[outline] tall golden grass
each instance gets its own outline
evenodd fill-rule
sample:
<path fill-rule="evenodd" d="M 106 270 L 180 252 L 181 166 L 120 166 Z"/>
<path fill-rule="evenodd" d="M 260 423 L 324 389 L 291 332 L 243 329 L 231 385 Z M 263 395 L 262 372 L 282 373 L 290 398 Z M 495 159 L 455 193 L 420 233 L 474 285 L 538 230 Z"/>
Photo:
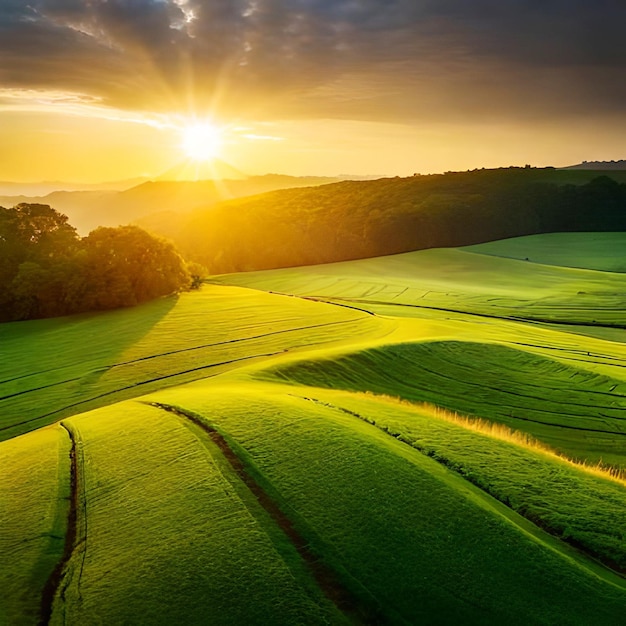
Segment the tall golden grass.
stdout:
<path fill-rule="evenodd" d="M 530 449 L 548 456 L 558 461 L 574 467 L 587 473 L 617 482 L 626 486 L 626 469 L 619 468 L 602 462 L 595 463 L 571 458 L 559 452 L 525 432 L 511 428 L 505 425 L 482 418 L 464 415 L 438 406 L 430 403 L 413 402 L 400 398 L 383 394 L 375 394 L 371 392 L 360 393 L 370 399 L 376 399 L 391 403 L 398 404 L 404 407 L 419 411 L 437 419 L 449 422 L 484 435 Z"/>

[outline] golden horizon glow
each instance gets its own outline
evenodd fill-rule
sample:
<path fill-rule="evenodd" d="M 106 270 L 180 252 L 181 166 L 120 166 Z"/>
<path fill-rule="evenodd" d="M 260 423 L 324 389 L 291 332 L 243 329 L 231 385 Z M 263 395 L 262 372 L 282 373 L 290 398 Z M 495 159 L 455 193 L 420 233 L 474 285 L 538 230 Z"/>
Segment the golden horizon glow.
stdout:
<path fill-rule="evenodd" d="M 155 179 L 180 168 L 177 179 L 238 178 L 224 163 L 247 175 L 278 173 L 295 176 L 335 176 L 339 175 L 408 176 L 418 171 L 423 174 L 512 165 L 565 166 L 586 160 L 619 160 L 623 154 L 623 139 L 613 128 L 599 128 L 593 119 L 578 121 L 573 135 L 570 125 L 536 124 L 521 134 L 518 124 L 474 125 L 425 123 L 421 125 L 330 119 L 282 120 L 237 119 L 216 121 L 214 116 L 179 112 L 161 113 L 126 110 L 75 102 L 76 98 L 55 96 L 54 102 L 38 103 L 36 110 L 26 105 L 27 95 L 22 93 L 19 110 L 3 107 L 0 88 L 0 113 L 4 122 L 0 134 L 12 150 L 0 152 L 0 181 L 24 183 L 24 188 L 0 185 L 4 195 L 17 195 L 28 189 L 28 183 L 60 181 L 52 190 L 69 187 L 64 183 L 96 184 L 140 178 Z M 191 144 L 192 157 L 184 146 L 186 136 Z"/>
<path fill-rule="evenodd" d="M 222 146 L 222 130 L 215 125 L 209 122 L 195 122 L 185 126 L 182 130 L 182 140 L 181 147 L 186 157 L 196 161 L 209 161 L 217 158 L 220 154 Z"/>

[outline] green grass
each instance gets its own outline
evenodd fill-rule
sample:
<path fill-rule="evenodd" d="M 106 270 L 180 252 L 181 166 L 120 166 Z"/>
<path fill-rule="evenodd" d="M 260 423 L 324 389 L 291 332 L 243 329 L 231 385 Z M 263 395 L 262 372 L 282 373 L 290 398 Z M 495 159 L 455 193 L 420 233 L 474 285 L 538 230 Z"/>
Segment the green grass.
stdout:
<path fill-rule="evenodd" d="M 626 272 L 626 259 L 623 252 L 626 247 L 626 233 L 620 232 L 596 233 L 551 233 L 496 241 L 462 248 L 467 251 L 487 255 L 524 260 L 536 263 L 561 266 L 615 272 Z"/>
<path fill-rule="evenodd" d="M 569 456 L 626 467 L 626 383 L 527 352 L 499 345 L 453 341 L 403 343 L 325 359 L 301 360 L 261 372 L 260 377 L 309 386 L 372 392 L 432 403 L 460 413 L 486 418 L 529 433 Z"/>
<path fill-rule="evenodd" d="M 95 315 L 85 315 L 41 321 L 0 324 L 0 439 L 5 439 L 56 421 L 67 416 L 144 394 L 153 390 L 215 375 L 248 361 L 288 351 L 384 332 L 385 324 L 363 313 L 299 299 L 287 298 L 229 287 L 207 286 L 199 292 L 159 301 L 140 307 Z"/>
<path fill-rule="evenodd" d="M 521 430 L 574 458 L 626 466 L 626 342 L 623 338 L 626 277 L 598 265 L 621 252 L 619 237 L 589 240 L 572 233 L 589 247 L 572 249 L 566 237 L 502 241 L 491 250 L 432 250 L 364 261 L 217 277 L 199 291 L 121 311 L 0 325 L 0 439 L 0 513 L 8 513 L 0 532 L 2 600 L 0 622 L 37 624 L 46 605 L 45 582 L 55 590 L 51 623 L 269 623 L 302 624 L 355 622 L 621 625 L 626 604 L 626 581 L 609 568 L 626 569 L 626 486 L 581 468 L 491 426 L 502 424 Z M 427 402 L 484 420 L 475 427 L 408 402 Z M 544 264 L 518 260 L 527 245 Z M 576 257 L 592 269 L 564 267 Z M 202 419 L 225 439 L 197 425 Z"/>
<path fill-rule="evenodd" d="M 623 312 L 626 307 L 626 275 L 538 264 L 529 265 L 526 261 L 478 254 L 460 248 L 427 250 L 371 259 L 300 268 L 228 275 L 213 279 L 226 283 L 338 302 L 354 303 L 363 308 L 387 305 L 462 312 L 507 319 L 624 327 L 626 323 Z M 611 248 L 615 254 L 621 255 L 620 247 Z"/>
<path fill-rule="evenodd" d="M 531 440 L 527 444 L 519 433 L 496 429 L 492 431 L 487 422 L 466 421 L 437 409 L 410 405 L 382 396 L 329 391 L 324 389 L 298 388 L 296 392 L 304 394 L 315 402 L 358 417 L 415 448 L 449 468 L 508 506 L 551 532 L 622 572 L 626 572 L 626 480 L 613 480 L 594 467 L 576 465 L 543 449 Z"/>
<path fill-rule="evenodd" d="M 174 415 L 137 403 L 129 402 L 97 410 L 65 421 L 78 445 L 78 540 L 67 569 L 63 594 L 58 594 L 51 623 L 150 623 L 229 624 L 262 623 L 270 613 L 274 624 L 341 622 L 341 617 L 307 579 L 292 548 L 283 540 L 279 545 L 265 529 L 270 523 L 235 480 L 215 447 Z"/>
<path fill-rule="evenodd" d="M 62 556 L 68 516 L 70 442 L 66 431 L 58 425 L 0 443 L 1 472 L 0 491 L 0 624 L 31 624 L 39 622 L 44 586 Z"/>
<path fill-rule="evenodd" d="M 440 464 L 352 415 L 289 395 L 236 384 L 231 391 L 199 386 L 155 394 L 150 399 L 175 405 L 199 414 L 227 437 L 312 545 L 364 602 L 374 607 L 391 623 L 483 623 L 558 624 L 619 623 L 626 600 L 626 585 L 613 576 L 599 577 L 596 569 L 531 525 Z"/>

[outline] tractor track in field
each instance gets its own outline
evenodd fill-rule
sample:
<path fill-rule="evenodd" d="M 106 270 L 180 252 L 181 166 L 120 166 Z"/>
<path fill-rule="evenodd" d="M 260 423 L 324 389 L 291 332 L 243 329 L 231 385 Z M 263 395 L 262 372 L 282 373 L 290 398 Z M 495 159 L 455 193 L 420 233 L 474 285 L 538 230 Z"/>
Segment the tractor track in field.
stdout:
<path fill-rule="evenodd" d="M 331 301 L 327 301 L 321 298 L 314 296 L 295 296 L 307 300 L 317 302 L 324 302 L 336 306 L 365 313 L 371 316 L 380 317 L 374 312 L 370 311 L 366 309 L 362 309 L 356 306 L 352 306 L 347 304 Z M 287 295 L 286 293 L 282 295 Z"/>
<path fill-rule="evenodd" d="M 517 406 L 514 410 L 524 410 L 547 415 L 562 416 L 564 412 L 563 407 L 576 407 L 619 411 L 624 409 L 617 407 L 613 408 L 605 405 L 595 405 L 572 402 L 563 402 L 551 401 L 543 397 L 520 393 L 506 389 L 472 382 L 465 379 L 465 384 L 475 388 L 479 391 L 487 390 L 515 398 L 531 399 L 546 403 L 560 404 L 560 410 L 544 408 L 538 409 Z M 562 424 L 554 422 L 528 418 L 524 418 L 508 413 L 503 413 L 498 417 L 503 418 L 526 421 L 543 425 L 549 427 L 553 427 L 616 435 L 626 435 L 626 431 L 621 431 L 589 428 Z M 437 379 L 457 383 L 458 377 L 444 375 L 440 370 L 433 370 L 421 365 L 423 371 Z M 574 419 L 593 420 L 599 419 L 595 416 L 583 414 L 579 412 L 571 412 L 570 417 Z M 494 400 L 483 399 L 482 403 L 495 408 L 502 407 L 501 403 Z M 621 422 L 626 420 L 626 417 L 602 415 L 602 417 Z M 429 386 L 425 384 L 421 387 L 414 386 L 410 388 L 420 391 L 428 390 Z M 423 398 L 413 398 L 419 401 L 434 402 L 434 399 Z M 464 396 L 446 394 L 448 398 L 457 399 Z M 456 408 L 447 406 L 448 410 L 459 410 Z M 395 379 L 389 379 L 395 382 L 399 382 Z"/>
<path fill-rule="evenodd" d="M 285 349 L 277 352 L 251 355 L 216 363 L 209 364 L 154 378 L 111 390 L 83 400 L 65 406 L 45 414 L 6 426 L 0 428 L 0 432 L 47 418 L 82 405 L 94 402 L 108 396 L 133 389 L 156 382 L 173 378 L 187 374 L 212 368 L 257 358 L 277 356 L 287 351 Z M 125 399 L 130 399 L 137 396 L 132 396 Z"/>
<path fill-rule="evenodd" d="M 534 395 L 530 393 L 523 393 L 491 385 L 485 385 L 464 379 L 464 384 L 482 390 L 486 390 L 518 398 L 537 400 L 544 403 L 551 403 L 559 406 L 558 410 L 552 410 L 547 408 L 535 409 L 531 407 L 518 407 L 524 410 L 551 415 L 562 416 L 564 412 L 564 407 L 576 407 L 590 409 L 623 411 L 622 408 L 568 401 L 551 400 L 545 397 Z M 421 365 L 422 370 L 431 375 L 454 383 L 459 381 L 458 377 L 444 375 L 438 370 L 432 370 Z M 594 416 L 572 411 L 570 416 L 577 419 L 596 419 Z M 492 406 L 496 407 L 501 405 L 492 401 L 487 400 L 483 400 L 483 402 Z M 552 422 L 543 422 L 535 420 L 538 423 L 542 423 L 549 426 L 559 426 Z M 613 416 L 609 419 L 624 421 L 626 417 Z M 526 385 L 527 388 L 536 389 L 542 389 L 542 387 L 533 385 Z M 555 388 L 552 390 L 567 393 L 568 390 Z M 507 417 L 517 417 L 512 415 L 504 415 Z M 449 365 L 455 365 L 450 360 Z M 454 397 L 449 394 L 448 397 Z"/>
<path fill-rule="evenodd" d="M 382 625 L 388 622 L 375 606 L 369 606 L 355 596 L 340 580 L 335 571 L 321 560 L 320 556 L 312 551 L 307 540 L 296 529 L 293 523 L 279 506 L 249 472 L 244 463 L 221 433 L 194 413 L 175 406 L 156 402 L 146 403 L 150 406 L 172 413 L 200 428 L 218 448 L 231 467 L 235 474 L 239 478 L 292 544 L 312 575 L 323 594 L 353 623 L 372 625 Z"/>
<path fill-rule="evenodd" d="M 553 324 L 557 325 L 614 329 L 626 329 L 626 324 L 610 324 L 606 323 L 592 322 L 585 320 L 558 320 L 532 316 L 525 317 L 514 315 L 497 315 L 494 313 L 481 313 L 445 307 L 420 304 L 403 303 L 391 301 L 382 301 L 357 298 L 344 298 L 335 296 L 331 297 L 323 296 L 299 296 L 307 299 L 334 304 L 338 306 L 347 306 L 356 310 L 367 312 L 366 310 L 359 308 L 356 304 L 399 307 L 426 309 L 490 319 L 527 323 Z M 335 301 L 337 300 L 345 301 L 355 303 L 352 307 Z"/>
<path fill-rule="evenodd" d="M 73 378 L 64 380 L 33 388 L 23 390 L 10 394 L 4 396 L 0 396 L 0 401 L 9 399 L 26 394 L 43 390 L 48 389 L 53 387 L 70 383 L 78 381 L 84 378 L 83 376 Z"/>
<path fill-rule="evenodd" d="M 535 385 L 531 383 L 522 383 L 518 385 L 529 392 L 523 393 L 479 383 L 472 382 L 464 378 L 464 383 L 468 385 L 497 392 L 540 401 L 545 403 L 549 402 L 561 406 L 586 408 L 590 409 L 623 411 L 623 407 L 614 407 L 603 405 L 571 401 L 553 400 L 530 393 L 531 390 L 545 390 L 567 395 L 571 397 L 573 391 L 584 394 L 594 394 L 618 399 L 626 397 L 624 395 L 588 389 L 574 390 L 561 387 L 555 387 Z M 422 365 L 421 369 L 429 374 L 454 382 L 459 381 L 458 377 L 443 375 L 440 370 L 432 370 Z M 439 354 L 438 357 L 445 365 L 449 366 L 445 371 L 453 370 L 458 367 L 458 363 Z M 542 409 L 542 412 L 559 415 L 564 411 L 552 411 L 548 409 Z M 626 420 L 626 416 L 622 417 L 616 415 L 611 418 L 617 420 Z M 472 367 L 464 368 L 469 371 L 474 371 Z M 577 415 L 584 418 L 589 416 Z M 498 374 L 492 370 L 493 375 Z"/>
<path fill-rule="evenodd" d="M 293 332 L 298 332 L 325 327 L 352 323 L 361 321 L 356 317 L 355 319 L 335 321 L 299 327 L 294 327 L 251 336 L 188 347 L 145 356 L 130 360 L 117 363 L 98 365 L 94 371 L 107 371 L 115 368 L 178 354 L 249 341 L 257 340 L 272 336 Z M 85 377 L 80 376 L 17 392 L 0 397 L 0 401 L 21 395 L 80 380 Z M 19 380 L 74 367 L 74 363 L 71 365 L 43 370 L 0 381 L 0 385 Z M 368 312 L 355 309 L 361 312 Z"/>
<path fill-rule="evenodd" d="M 402 433 L 393 431 L 354 411 L 316 398 L 291 394 L 291 396 L 344 414 L 360 420 L 370 425 L 404 445 L 435 461 L 453 473 L 467 481 L 488 497 L 492 498 L 515 514 L 526 520 L 540 531 L 544 532 L 558 541 L 569 546 L 586 559 L 597 564 L 619 578 L 619 582 L 608 579 L 606 573 L 602 578 L 607 582 L 626 590 L 626 570 L 615 562 L 594 552 L 577 540 L 565 537 L 536 515 L 528 516 L 511 506 L 510 502 L 502 498 L 479 481 L 470 473 L 464 472 L 463 468 L 449 459 L 438 454 L 435 450 L 422 447 L 409 440 Z M 581 563 L 585 569 L 589 569 L 588 565 Z M 509 517 L 510 521 L 516 524 L 515 520 Z M 540 541 L 542 537 L 537 537 Z"/>
<path fill-rule="evenodd" d="M 47 626 L 51 619 L 55 597 L 59 596 L 64 604 L 65 600 L 65 593 L 70 581 L 66 580 L 68 572 L 68 566 L 78 546 L 82 544 L 83 548 L 78 574 L 78 585 L 79 589 L 86 553 L 86 531 L 87 527 L 86 502 L 84 491 L 84 480 L 80 476 L 81 469 L 84 465 L 82 450 L 82 443 L 78 439 L 76 433 L 61 422 L 60 426 L 67 432 L 71 444 L 70 453 L 70 483 L 69 508 L 63 553 L 49 577 L 44 586 L 40 603 L 39 626 Z M 83 532 L 79 538 L 78 512 L 82 503 Z"/>

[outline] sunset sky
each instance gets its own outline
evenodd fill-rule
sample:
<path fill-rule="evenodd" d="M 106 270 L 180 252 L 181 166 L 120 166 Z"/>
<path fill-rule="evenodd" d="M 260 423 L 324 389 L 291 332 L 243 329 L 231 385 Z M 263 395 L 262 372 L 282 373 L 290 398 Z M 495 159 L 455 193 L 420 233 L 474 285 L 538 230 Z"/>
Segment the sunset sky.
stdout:
<path fill-rule="evenodd" d="M 0 180 L 104 181 L 158 175 L 187 158 L 209 156 L 189 143 L 189 126 L 201 133 L 210 123 L 216 135 L 213 153 L 245 173 L 402 175 L 523 164 L 564 166 L 585 160 L 626 159 L 626 48 L 623 37 L 626 3 L 619 0 L 0 0 Z"/>

